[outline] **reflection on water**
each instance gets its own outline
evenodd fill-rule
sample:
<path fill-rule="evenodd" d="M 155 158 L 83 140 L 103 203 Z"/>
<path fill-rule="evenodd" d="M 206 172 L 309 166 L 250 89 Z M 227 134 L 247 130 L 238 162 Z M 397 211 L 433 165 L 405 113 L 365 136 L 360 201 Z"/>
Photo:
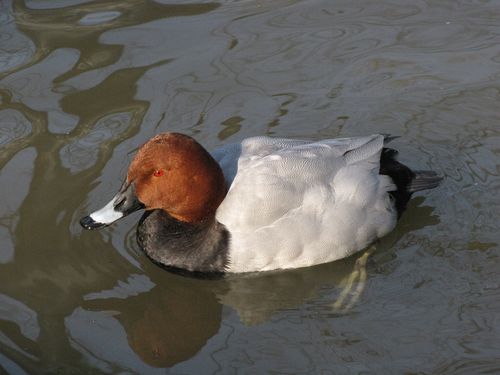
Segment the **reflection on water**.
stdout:
<path fill-rule="evenodd" d="M 474 373 L 498 371 L 499 254 L 499 90 L 498 17 L 500 6 L 494 1 L 438 3 L 434 2 L 302 1 L 293 0 L 168 3 L 164 1 L 29 1 L 0 2 L 0 350 L 0 367 L 11 374 L 86 373 L 331 373 Z M 150 263 L 136 248 L 134 230 L 137 214 L 99 233 L 82 233 L 77 219 L 108 201 L 121 184 L 133 154 L 142 143 L 160 131 L 180 131 L 193 136 L 209 149 L 256 134 L 311 139 L 378 132 L 402 135 L 394 143 L 404 163 L 416 169 L 433 169 L 445 175 L 445 184 L 433 192 L 413 199 L 394 232 L 381 241 L 371 263 L 364 291 L 349 312 L 331 309 L 354 266 L 357 256 L 334 263 L 298 270 L 234 276 L 218 281 L 194 280 L 170 274 Z"/>
<path fill-rule="evenodd" d="M 123 53 L 123 45 L 116 45 L 102 44 L 99 40 L 100 36 L 107 31 L 118 28 L 134 26 L 160 19 L 198 14 L 207 12 L 217 8 L 219 4 L 190 4 L 180 5 L 160 4 L 152 0 L 118 1 L 94 1 L 82 4 L 55 8 L 48 5 L 47 9 L 39 9 L 28 6 L 23 0 L 12 2 L 12 15 L 15 19 L 17 29 L 36 45 L 36 50 L 32 52 L 28 61 L 22 61 L 22 65 L 10 66 L 9 75 L 17 71 L 40 62 L 51 54 L 55 50 L 63 48 L 76 48 L 80 53 L 80 57 L 71 70 L 55 78 L 52 83 L 57 83 L 65 81 L 76 75 L 92 70 L 109 66 L 117 62 Z"/>
<path fill-rule="evenodd" d="M 156 285 L 149 291 L 130 296 L 122 296 L 118 298 L 108 295 L 101 299 L 95 298 L 84 302 L 81 307 L 81 314 L 87 315 L 89 310 L 100 312 L 101 318 L 103 314 L 113 316 L 125 329 L 128 345 L 142 361 L 153 367 L 170 367 L 195 355 L 220 328 L 222 306 L 218 302 L 214 294 L 205 285 L 193 282 L 189 279 L 175 279 L 175 285 Z M 82 319 L 73 318 L 74 322 L 67 322 L 70 331 L 78 344 L 91 350 L 98 351 L 93 355 L 98 355 L 99 348 L 94 347 L 95 336 L 101 337 L 110 345 L 116 345 L 116 340 L 105 339 L 107 329 L 105 325 L 98 328 L 82 327 Z M 126 358 L 122 353 L 116 353 L 114 360 L 127 368 Z"/>

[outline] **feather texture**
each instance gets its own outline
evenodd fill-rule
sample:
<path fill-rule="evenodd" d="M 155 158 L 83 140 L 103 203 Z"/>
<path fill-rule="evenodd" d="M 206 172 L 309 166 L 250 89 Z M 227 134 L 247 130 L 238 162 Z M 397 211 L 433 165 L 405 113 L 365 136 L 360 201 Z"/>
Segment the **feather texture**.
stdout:
<path fill-rule="evenodd" d="M 380 158 L 384 143 L 384 135 L 375 135 L 367 137 L 347 138 L 313 142 L 255 137 L 215 150 L 212 154 L 224 171 L 229 192 L 217 211 L 216 219 L 227 227 L 231 235 L 231 256 L 228 268 L 232 272 L 243 272 L 258 269 L 293 268 L 328 262 L 348 256 L 390 232 L 396 224 L 397 214 L 387 193 L 395 188 L 389 177 L 379 174 Z"/>

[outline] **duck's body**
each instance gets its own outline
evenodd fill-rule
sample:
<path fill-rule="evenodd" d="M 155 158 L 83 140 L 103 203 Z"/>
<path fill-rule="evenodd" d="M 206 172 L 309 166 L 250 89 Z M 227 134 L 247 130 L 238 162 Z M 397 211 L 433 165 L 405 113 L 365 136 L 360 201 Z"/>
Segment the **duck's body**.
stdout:
<path fill-rule="evenodd" d="M 209 154 L 191 138 L 175 133 L 164 133 L 152 139 L 141 148 L 133 161 L 125 184 L 115 199 L 103 209 L 82 220 L 82 226 L 91 229 L 97 229 L 116 220 L 119 215 L 144 206 L 148 210 L 138 225 L 138 243 L 148 256 L 161 265 L 196 272 L 245 272 L 304 267 L 344 258 L 366 247 L 392 230 L 413 192 L 438 186 L 440 179 L 432 172 L 415 173 L 395 160 L 396 151 L 384 148 L 386 138 L 381 135 L 336 139 L 314 142 L 256 137 L 222 147 Z M 167 169 L 169 182 L 165 186 L 159 183 Z M 175 202 L 162 202 L 168 197 L 174 196 Z M 160 176 L 153 176 L 156 171 L 162 171 Z"/>

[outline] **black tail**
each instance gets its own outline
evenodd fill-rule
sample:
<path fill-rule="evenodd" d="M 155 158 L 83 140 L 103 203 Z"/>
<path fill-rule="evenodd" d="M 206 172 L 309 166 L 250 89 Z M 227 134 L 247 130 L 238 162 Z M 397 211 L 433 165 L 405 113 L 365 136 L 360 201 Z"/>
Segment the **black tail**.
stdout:
<path fill-rule="evenodd" d="M 439 186 L 443 178 L 438 176 L 437 172 L 431 171 L 413 171 L 415 176 L 407 187 L 410 193 L 411 193 L 423 190 L 437 188 L 435 187 Z"/>
<path fill-rule="evenodd" d="M 381 155 L 380 166 L 380 174 L 390 176 L 397 189 L 389 193 L 394 199 L 399 218 L 405 210 L 408 202 L 414 192 L 422 190 L 436 188 L 443 179 L 438 174 L 432 171 L 413 171 L 396 160 L 397 151 L 389 148 L 384 148 Z"/>

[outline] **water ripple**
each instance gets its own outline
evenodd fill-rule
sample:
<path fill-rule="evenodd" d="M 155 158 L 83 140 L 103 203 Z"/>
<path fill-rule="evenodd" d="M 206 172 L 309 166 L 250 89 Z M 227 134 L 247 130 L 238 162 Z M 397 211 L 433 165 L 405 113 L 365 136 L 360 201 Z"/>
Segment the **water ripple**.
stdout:
<path fill-rule="evenodd" d="M 0 147 L 13 141 L 13 140 L 22 138 L 30 134 L 32 130 L 31 124 L 29 122 L 22 114 L 17 111 L 9 109 L 2 111 L 2 120 L 0 124 Z"/>
<path fill-rule="evenodd" d="M 92 131 L 83 138 L 68 144 L 61 149 L 60 154 L 63 167 L 69 168 L 72 173 L 76 173 L 85 169 L 89 168 L 95 164 L 98 154 L 99 145 L 123 131 L 129 124 L 132 118 L 132 113 L 116 113 L 102 118 L 97 123 Z"/>

